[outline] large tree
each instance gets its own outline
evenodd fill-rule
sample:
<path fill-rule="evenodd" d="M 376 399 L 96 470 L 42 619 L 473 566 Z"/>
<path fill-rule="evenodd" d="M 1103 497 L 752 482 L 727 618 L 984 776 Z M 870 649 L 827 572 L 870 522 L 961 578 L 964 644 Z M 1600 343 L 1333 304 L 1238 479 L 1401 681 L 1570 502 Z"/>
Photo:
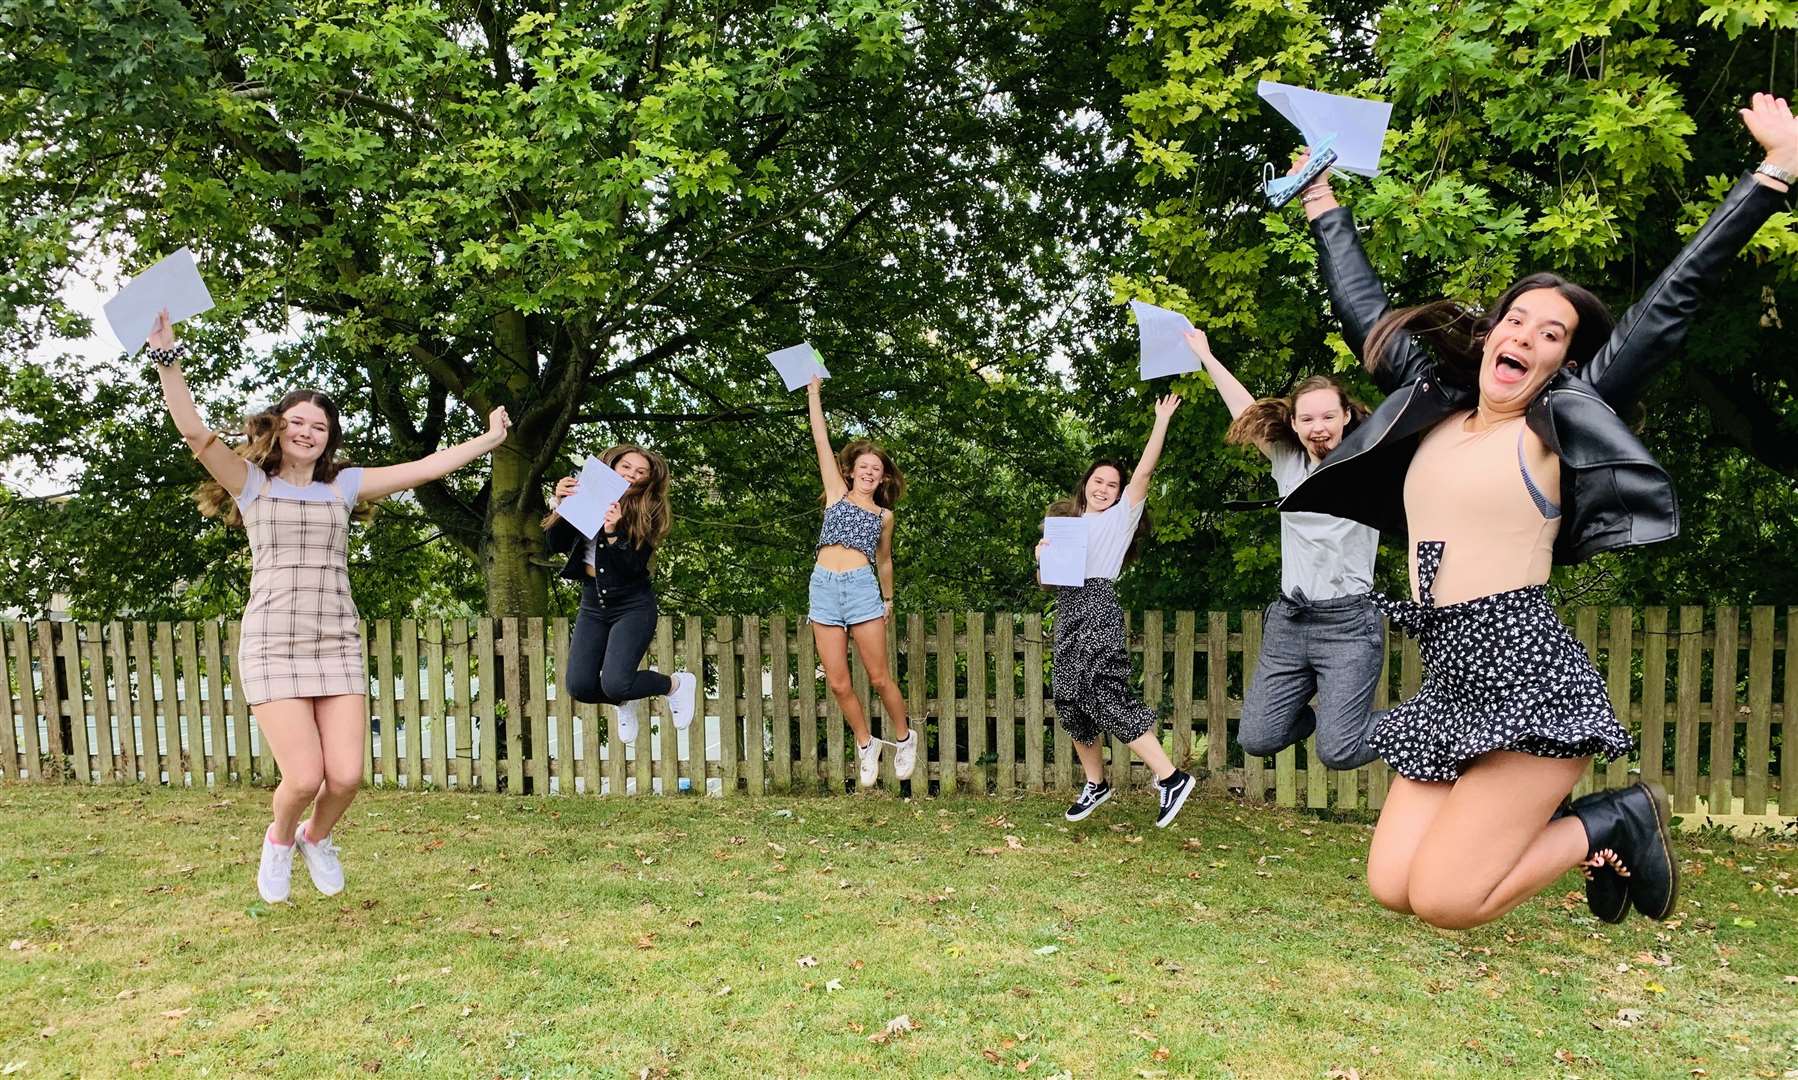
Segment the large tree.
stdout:
<path fill-rule="evenodd" d="M 303 379 L 342 395 L 359 418 L 352 445 L 371 460 L 422 454 L 459 435 L 495 404 L 511 409 L 514 434 L 490 467 L 422 489 L 397 519 L 479 556 L 489 611 L 545 611 L 547 568 L 535 555 L 545 487 L 576 452 L 629 436 L 671 448 L 686 509 L 750 503 L 737 526 L 797 512 L 813 494 L 797 400 L 782 394 L 762 353 L 809 336 L 832 359 L 835 417 L 909 437 L 954 430 L 1002 456 L 1056 455 L 1054 380 L 1043 359 L 1078 348 L 1083 318 L 1056 316 L 1058 304 L 1094 305 L 1086 240 L 1118 215 L 1091 212 L 1074 194 L 1112 166 L 1066 88 L 1025 46 L 1038 29 L 1033 14 L 974 2 L 913 5 L 900 0 L 717 4 L 664 0 L 527 3 L 158 0 L 136 5 L 0 0 L 7 40 L 0 80 L 0 244 L 18 255 L 0 274 L 5 350 L 18 356 L 48 332 L 84 333 L 84 322 L 52 301 L 63 278 L 110 258 L 132 267 L 185 242 L 198 251 L 222 304 L 199 333 L 194 375 L 210 405 L 226 412 Z M 76 468 L 86 507 L 16 507 L 6 516 L 15 603 L 94 570 L 147 534 L 162 542 L 130 560 L 164 583 L 200 579 L 229 542 L 172 543 L 193 531 L 188 508 L 130 478 L 148 471 L 150 488 L 176 488 L 195 478 L 191 465 L 152 446 L 166 435 L 136 363 L 95 371 L 17 364 L 0 378 L 0 402 L 11 416 L 0 455 Z M 246 329 L 298 326 L 304 341 L 271 357 L 246 357 L 237 340 Z M 752 527 L 721 546 L 754 571 Z M 53 558 L 21 533 L 62 523 Z M 106 540 L 68 527 L 81 521 L 115 523 Z M 1041 499 L 1012 485 L 1005 513 Z M 755 606 L 761 571 L 741 590 Z M 775 529 L 783 544 L 807 529 Z M 991 409 L 991 432 L 971 426 Z"/>

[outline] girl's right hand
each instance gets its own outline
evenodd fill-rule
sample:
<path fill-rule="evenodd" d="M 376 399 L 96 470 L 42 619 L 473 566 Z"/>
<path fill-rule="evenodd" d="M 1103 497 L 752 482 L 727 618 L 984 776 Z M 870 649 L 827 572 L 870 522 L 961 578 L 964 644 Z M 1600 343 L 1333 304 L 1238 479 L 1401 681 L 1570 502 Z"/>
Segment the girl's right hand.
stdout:
<path fill-rule="evenodd" d="M 1320 191 L 1328 193 L 1332 192 L 1329 176 L 1329 170 L 1325 169 L 1322 173 L 1309 184 L 1305 188 L 1302 194 Z M 1303 170 L 1309 161 L 1311 154 L 1309 147 L 1303 147 L 1295 156 L 1293 164 L 1289 169 L 1288 175 L 1297 175 Z"/>
<path fill-rule="evenodd" d="M 158 315 L 152 327 L 146 343 L 153 349 L 164 351 L 172 348 L 175 342 L 175 338 L 168 311 L 165 307 Z"/>
<path fill-rule="evenodd" d="M 558 500 L 567 498 L 575 494 L 578 489 L 578 477 L 572 475 L 559 479 L 553 492 Z"/>

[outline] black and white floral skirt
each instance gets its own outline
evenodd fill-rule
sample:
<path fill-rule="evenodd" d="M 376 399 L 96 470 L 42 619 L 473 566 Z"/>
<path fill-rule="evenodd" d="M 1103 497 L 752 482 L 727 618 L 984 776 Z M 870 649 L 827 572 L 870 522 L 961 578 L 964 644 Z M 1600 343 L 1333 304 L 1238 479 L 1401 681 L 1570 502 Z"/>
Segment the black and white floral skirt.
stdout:
<path fill-rule="evenodd" d="M 1398 773 L 1414 781 L 1452 782 L 1471 761 L 1493 750 L 1511 750 L 1549 758 L 1622 757 L 1632 750 L 1632 740 L 1615 715 L 1603 681 L 1584 648 L 1562 624 L 1540 585 L 1435 608 L 1431 591 L 1446 546 L 1440 541 L 1418 542 L 1420 601 L 1394 600 L 1375 594 L 1374 605 L 1418 641 L 1426 675 L 1418 694 L 1389 711 L 1376 725 L 1369 743 Z"/>
<path fill-rule="evenodd" d="M 1090 578 L 1081 587 L 1056 586 L 1051 688 L 1060 725 L 1077 741 L 1090 745 L 1106 734 L 1128 743 L 1151 730 L 1155 724 L 1155 714 L 1132 688 L 1132 670 L 1126 642 L 1124 617 L 1112 579 Z"/>

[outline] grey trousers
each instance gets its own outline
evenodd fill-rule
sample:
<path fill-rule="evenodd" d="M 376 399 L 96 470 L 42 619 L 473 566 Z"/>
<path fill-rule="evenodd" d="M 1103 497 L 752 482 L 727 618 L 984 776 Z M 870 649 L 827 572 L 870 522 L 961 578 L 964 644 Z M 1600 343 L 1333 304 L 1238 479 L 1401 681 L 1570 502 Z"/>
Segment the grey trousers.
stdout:
<path fill-rule="evenodd" d="M 1378 756 L 1367 741 L 1376 719 L 1372 706 L 1384 657 L 1385 638 L 1382 621 L 1367 594 L 1317 601 L 1282 596 L 1267 608 L 1259 661 L 1245 696 L 1239 739 L 1246 755 L 1266 756 L 1302 741 L 1316 731 L 1318 759 L 1326 768 L 1337 770 L 1355 769 Z M 1308 702 L 1314 693 L 1319 700 L 1315 710 Z"/>

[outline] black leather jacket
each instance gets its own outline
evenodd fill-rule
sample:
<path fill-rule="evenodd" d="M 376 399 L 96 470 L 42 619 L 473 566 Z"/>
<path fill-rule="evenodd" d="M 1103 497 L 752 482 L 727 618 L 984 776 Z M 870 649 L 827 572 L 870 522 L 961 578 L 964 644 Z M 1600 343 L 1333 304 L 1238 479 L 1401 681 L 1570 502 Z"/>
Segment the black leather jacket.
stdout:
<path fill-rule="evenodd" d="M 545 545 L 548 555 L 566 555 L 559 577 L 583 583 L 591 581 L 599 592 L 606 595 L 639 591 L 650 588 L 654 548 L 648 545 L 633 545 L 625 536 L 600 533 L 595 548 L 595 574 L 587 574 L 587 538 L 567 520 L 558 517 L 545 529 Z"/>
<path fill-rule="evenodd" d="M 1785 199 L 1780 193 L 1748 177 L 1741 178 L 1686 247 L 1621 319 L 1607 343 L 1582 367 L 1555 374 L 1527 410 L 1526 423 L 1561 460 L 1561 523 L 1555 544 L 1555 563 L 1574 564 L 1602 551 L 1666 540 L 1678 535 L 1678 508 L 1669 476 L 1617 415 L 1673 356 L 1698 305 L 1701 287 L 1714 279 Z M 1422 434 L 1445 419 L 1476 407 L 1478 390 L 1443 384 L 1433 359 L 1409 333 L 1397 335 L 1374 379 L 1389 396 L 1317 469 L 1279 503 L 1281 511 L 1313 511 L 1350 519 L 1402 536 L 1407 532 L 1403 493 L 1405 474 Z M 1360 356 L 1369 331 L 1390 306 L 1381 283 L 1366 256 L 1348 210 L 1336 208 L 1312 221 L 1323 276 L 1348 345 Z"/>

